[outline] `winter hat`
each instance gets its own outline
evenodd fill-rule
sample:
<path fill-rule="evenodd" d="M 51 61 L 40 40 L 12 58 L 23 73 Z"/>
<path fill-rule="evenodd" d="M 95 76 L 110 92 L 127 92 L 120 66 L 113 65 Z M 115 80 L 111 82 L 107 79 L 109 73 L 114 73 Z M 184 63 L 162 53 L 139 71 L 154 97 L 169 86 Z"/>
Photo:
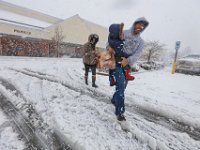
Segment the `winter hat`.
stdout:
<path fill-rule="evenodd" d="M 94 48 L 95 46 L 99 40 L 99 36 L 96 34 L 90 34 L 88 38 L 88 40 L 92 45 Z"/>
<path fill-rule="evenodd" d="M 122 41 L 123 33 L 124 23 L 120 23 L 122 24 L 111 24 L 109 28 L 109 33 L 110 31 L 109 36 L 112 40 L 113 39 L 121 39 Z"/>
<path fill-rule="evenodd" d="M 90 34 L 88 38 L 89 43 L 90 42 L 95 41 L 97 43 L 99 40 L 99 36 L 96 34 Z"/>

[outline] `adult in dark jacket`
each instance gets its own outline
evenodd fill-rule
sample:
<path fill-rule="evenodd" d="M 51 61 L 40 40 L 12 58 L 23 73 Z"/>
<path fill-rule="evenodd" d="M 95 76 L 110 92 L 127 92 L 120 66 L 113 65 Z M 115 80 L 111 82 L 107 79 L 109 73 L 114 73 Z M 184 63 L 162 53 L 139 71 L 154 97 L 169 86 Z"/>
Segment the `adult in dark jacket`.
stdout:
<path fill-rule="evenodd" d="M 149 22 L 143 17 L 142 18 L 138 18 L 134 23 L 132 27 L 128 30 L 125 30 L 124 35 L 125 37 L 124 52 L 129 55 L 128 60 L 124 58 L 123 58 L 121 62 L 116 64 L 116 67 L 113 73 L 115 77 L 116 81 L 116 88 L 115 92 L 111 101 L 115 106 L 115 113 L 119 121 L 124 121 L 126 120 L 124 114 L 125 110 L 124 101 L 125 97 L 124 96 L 124 92 L 127 85 L 127 81 L 124 74 L 123 67 L 121 66 L 124 66 L 128 64 L 131 65 L 135 63 L 137 61 L 141 54 L 143 50 L 144 44 L 144 42 L 140 36 L 141 32 L 148 26 Z"/>
<path fill-rule="evenodd" d="M 96 87 L 98 87 L 95 82 L 96 82 L 96 72 L 97 58 L 97 54 L 96 45 L 99 39 L 99 36 L 96 34 L 90 34 L 88 38 L 88 42 L 84 44 L 83 61 L 85 68 L 85 84 L 88 85 L 88 73 L 90 68 L 92 72 L 92 87 L 98 88 Z"/>

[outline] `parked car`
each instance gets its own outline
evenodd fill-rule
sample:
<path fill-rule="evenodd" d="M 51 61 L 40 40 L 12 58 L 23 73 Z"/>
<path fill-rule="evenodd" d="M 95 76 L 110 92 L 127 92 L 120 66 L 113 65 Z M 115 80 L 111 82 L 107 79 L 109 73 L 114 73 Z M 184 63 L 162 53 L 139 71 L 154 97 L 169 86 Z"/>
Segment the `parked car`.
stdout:
<path fill-rule="evenodd" d="M 146 70 L 158 70 L 162 68 L 164 68 L 164 63 L 160 62 L 150 61 L 148 62 L 140 62 L 140 67 Z"/>
<path fill-rule="evenodd" d="M 187 56 L 177 60 L 177 63 L 176 72 L 181 73 L 195 75 L 200 75 L 200 55 L 189 55 Z"/>

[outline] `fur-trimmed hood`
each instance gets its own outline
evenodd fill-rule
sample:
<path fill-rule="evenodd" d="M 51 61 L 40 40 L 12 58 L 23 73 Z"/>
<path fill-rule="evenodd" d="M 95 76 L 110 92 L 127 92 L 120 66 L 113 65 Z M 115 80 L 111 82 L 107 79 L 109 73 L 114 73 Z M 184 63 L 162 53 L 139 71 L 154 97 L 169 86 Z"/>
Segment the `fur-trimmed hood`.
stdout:
<path fill-rule="evenodd" d="M 112 39 L 118 39 L 122 40 L 123 29 L 124 27 L 124 23 L 120 23 L 122 24 L 111 24 L 109 28 L 109 37 Z"/>

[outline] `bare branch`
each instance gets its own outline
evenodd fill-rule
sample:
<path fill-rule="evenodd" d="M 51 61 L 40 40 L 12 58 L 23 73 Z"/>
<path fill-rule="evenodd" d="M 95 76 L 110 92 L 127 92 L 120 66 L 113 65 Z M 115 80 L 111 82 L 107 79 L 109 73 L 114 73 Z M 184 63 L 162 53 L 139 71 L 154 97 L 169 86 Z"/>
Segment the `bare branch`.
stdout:
<path fill-rule="evenodd" d="M 161 59 L 161 57 L 165 54 L 163 53 L 165 49 L 164 50 L 165 44 L 161 44 L 160 42 L 156 41 L 147 41 L 149 42 L 145 42 L 144 51 L 143 56 L 142 54 L 142 59 L 147 60 L 148 62 L 152 60 L 157 60 Z"/>
<path fill-rule="evenodd" d="M 63 31 L 61 27 L 59 26 L 58 25 L 55 29 L 54 33 L 54 37 L 52 37 L 52 40 L 56 48 L 56 54 L 58 58 L 59 56 L 59 54 L 60 48 L 64 38 L 63 33 Z"/>

